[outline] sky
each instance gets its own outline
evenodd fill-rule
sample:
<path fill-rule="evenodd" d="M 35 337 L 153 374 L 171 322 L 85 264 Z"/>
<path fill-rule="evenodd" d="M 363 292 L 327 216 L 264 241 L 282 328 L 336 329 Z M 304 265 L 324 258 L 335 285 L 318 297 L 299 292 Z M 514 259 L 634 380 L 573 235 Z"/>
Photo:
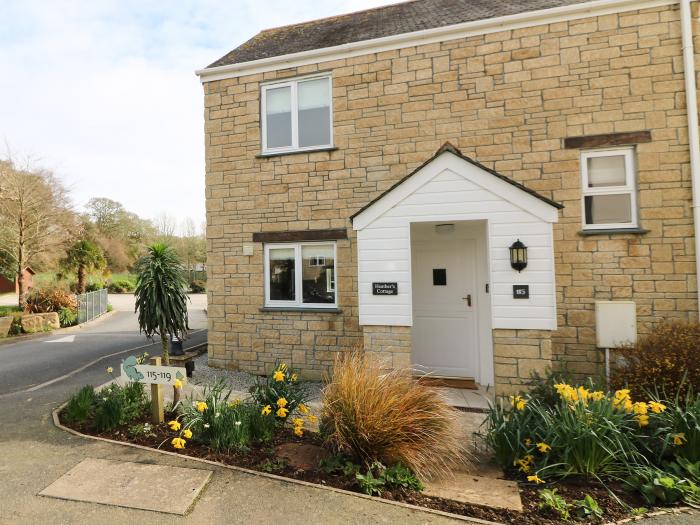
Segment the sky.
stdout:
<path fill-rule="evenodd" d="M 107 197 L 120 202 L 129 210 L 145 218 L 155 218 L 165 213 L 182 222 L 188 216 L 200 225 L 205 218 L 204 169 L 203 91 L 195 70 L 204 67 L 265 28 L 274 27 L 396 2 L 396 0 L 337 0 L 313 1 L 257 0 L 0 0 L 0 158 L 6 157 L 8 149 L 15 158 L 30 158 L 39 166 L 53 171 L 70 189 L 76 209 L 80 210 L 91 197 Z"/>

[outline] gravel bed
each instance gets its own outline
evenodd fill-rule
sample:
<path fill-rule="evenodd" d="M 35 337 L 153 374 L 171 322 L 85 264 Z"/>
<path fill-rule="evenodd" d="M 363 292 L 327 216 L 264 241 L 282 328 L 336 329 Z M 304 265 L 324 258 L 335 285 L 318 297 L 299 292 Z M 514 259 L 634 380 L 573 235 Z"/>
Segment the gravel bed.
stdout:
<path fill-rule="evenodd" d="M 194 359 L 195 368 L 191 382 L 197 385 L 212 385 L 221 379 L 225 380 L 232 390 L 248 392 L 251 387 L 255 385 L 257 376 L 246 372 L 234 371 L 218 368 L 213 368 L 208 366 L 208 356 L 206 353 Z M 320 394 L 323 384 L 320 382 L 314 382 L 310 381 L 306 383 L 310 391 L 311 397 L 310 401 L 315 401 L 320 398 Z"/>

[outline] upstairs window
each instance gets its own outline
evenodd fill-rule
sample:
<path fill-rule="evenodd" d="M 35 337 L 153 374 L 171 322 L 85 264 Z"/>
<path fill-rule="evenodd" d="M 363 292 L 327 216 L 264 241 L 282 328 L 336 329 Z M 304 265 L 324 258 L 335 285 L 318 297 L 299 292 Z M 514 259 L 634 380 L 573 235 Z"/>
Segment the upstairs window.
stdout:
<path fill-rule="evenodd" d="M 633 228 L 638 227 L 638 218 L 636 201 L 635 174 L 633 148 L 582 152 L 581 157 L 582 183 L 583 228 L 587 230 L 627 228 Z"/>
<path fill-rule="evenodd" d="M 265 244 L 265 305 L 269 307 L 317 308 L 333 308 L 337 307 L 335 274 L 336 248 L 335 243 L 311 243 L 277 244 Z"/>
<path fill-rule="evenodd" d="M 331 77 L 327 76 L 305 78 L 265 85 L 262 86 L 262 154 L 270 154 L 319 149 L 332 147 Z"/>

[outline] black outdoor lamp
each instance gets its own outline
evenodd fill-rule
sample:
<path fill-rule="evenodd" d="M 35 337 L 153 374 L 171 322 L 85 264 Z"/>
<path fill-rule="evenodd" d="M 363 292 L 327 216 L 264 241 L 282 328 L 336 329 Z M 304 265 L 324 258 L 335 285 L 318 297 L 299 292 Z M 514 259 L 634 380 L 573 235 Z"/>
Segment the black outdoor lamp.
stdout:
<path fill-rule="evenodd" d="M 520 272 L 527 267 L 527 247 L 518 239 L 509 247 L 510 255 L 511 267 L 519 272 Z"/>

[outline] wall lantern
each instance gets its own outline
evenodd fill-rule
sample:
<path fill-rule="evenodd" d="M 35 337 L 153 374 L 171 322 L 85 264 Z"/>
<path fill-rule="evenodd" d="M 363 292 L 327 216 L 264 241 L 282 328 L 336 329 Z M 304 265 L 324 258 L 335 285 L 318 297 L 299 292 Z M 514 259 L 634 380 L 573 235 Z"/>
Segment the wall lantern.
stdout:
<path fill-rule="evenodd" d="M 511 267 L 519 272 L 520 272 L 527 267 L 527 247 L 518 239 L 509 247 L 510 255 Z"/>

